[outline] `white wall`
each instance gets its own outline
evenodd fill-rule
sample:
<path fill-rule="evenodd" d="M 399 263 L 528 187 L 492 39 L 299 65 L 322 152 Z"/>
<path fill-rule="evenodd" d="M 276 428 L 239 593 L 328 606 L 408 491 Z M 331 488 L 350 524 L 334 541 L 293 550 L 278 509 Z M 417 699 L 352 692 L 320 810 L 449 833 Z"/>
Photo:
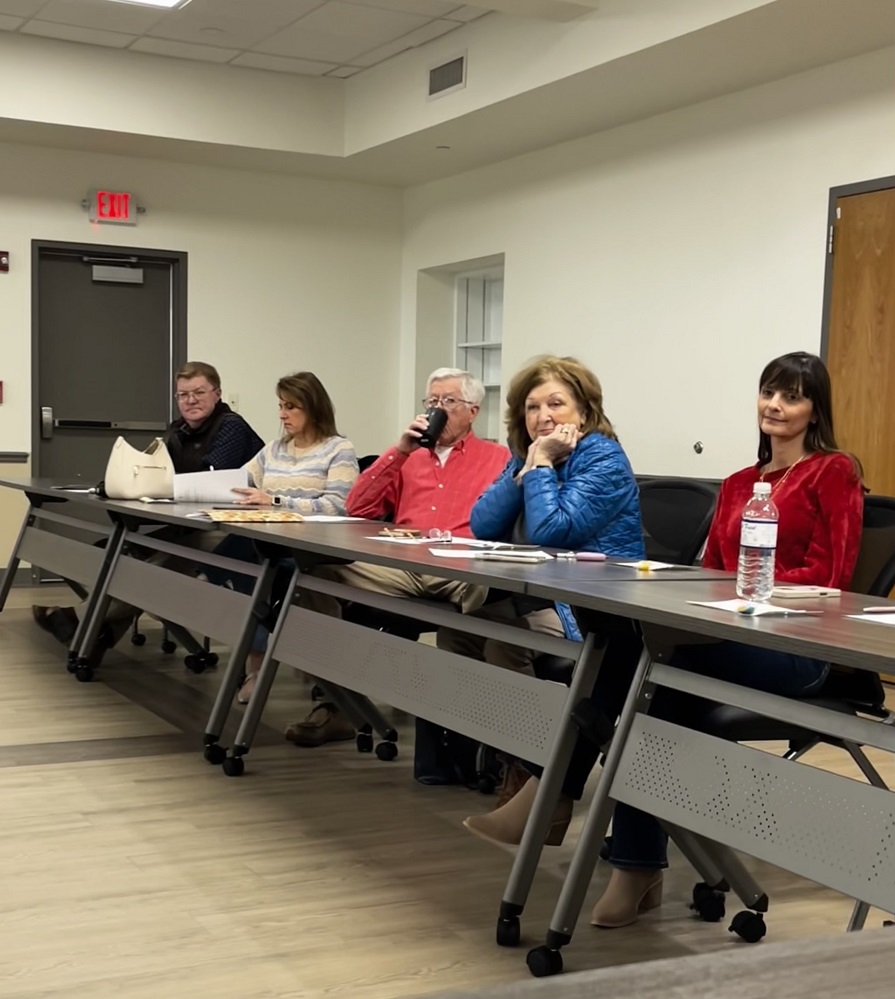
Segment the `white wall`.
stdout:
<path fill-rule="evenodd" d="M 4 400 L 0 408 L 0 450 L 30 451 L 32 401 L 30 394 L 31 284 L 30 245 L 33 238 L 180 250 L 189 253 L 189 355 L 217 365 L 227 390 L 240 393 L 240 410 L 266 440 L 274 436 L 277 428 L 274 384 L 281 374 L 301 368 L 314 370 L 328 387 L 336 405 L 339 425 L 362 454 L 380 448 L 395 435 L 401 229 L 400 194 L 381 188 L 0 144 L 0 248 L 11 252 L 11 273 L 0 275 L 0 378 L 4 383 Z M 135 229 L 91 226 L 79 203 L 89 189 L 97 187 L 134 191 L 149 210 Z"/>
<path fill-rule="evenodd" d="M 895 174 L 895 94 L 891 85 L 895 50 L 888 49 L 415 189 L 406 193 L 402 313 L 405 407 L 409 404 L 418 270 L 469 258 L 505 252 L 504 381 L 527 357 L 540 352 L 575 353 L 593 366 L 603 382 L 607 408 L 638 473 L 722 476 L 754 459 L 756 380 L 765 361 L 793 349 L 819 350 L 829 187 Z M 706 444 L 700 457 L 691 448 L 696 439 Z"/>

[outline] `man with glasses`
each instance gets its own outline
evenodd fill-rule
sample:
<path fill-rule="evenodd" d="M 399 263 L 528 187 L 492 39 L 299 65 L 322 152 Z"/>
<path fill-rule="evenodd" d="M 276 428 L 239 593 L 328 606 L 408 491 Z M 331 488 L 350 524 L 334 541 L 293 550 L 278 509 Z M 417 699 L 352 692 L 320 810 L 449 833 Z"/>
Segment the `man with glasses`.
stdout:
<path fill-rule="evenodd" d="M 358 477 L 346 501 L 349 515 L 392 521 L 397 528 L 404 525 L 424 532 L 448 532 L 452 535 L 471 537 L 469 518 L 474 502 L 499 475 L 510 457 L 507 447 L 477 438 L 472 429 L 486 391 L 480 381 L 464 370 L 440 367 L 429 376 L 421 414 L 416 416 L 395 444 Z M 391 595 L 453 602 L 465 613 L 477 609 L 488 595 L 485 587 L 381 566 L 355 562 L 344 566 L 320 566 L 314 574 L 362 588 Z M 331 703 L 321 703 L 304 721 L 288 726 L 285 737 L 299 746 L 316 746 L 331 741 L 354 738 L 356 730 Z M 448 418 L 433 448 L 421 447 L 419 442 L 429 424 L 424 411 L 443 408 Z M 342 609 L 335 599 L 311 592 L 303 598 L 309 607 L 340 617 Z"/>
<path fill-rule="evenodd" d="M 264 443 L 247 422 L 222 401 L 220 375 L 213 366 L 204 362 L 187 362 L 175 375 L 175 397 L 180 415 L 169 427 L 164 438 L 177 473 L 239 468 L 248 462 L 264 447 Z M 78 615 L 74 607 L 47 607 L 34 605 L 32 609 L 35 622 L 65 645 L 70 645 L 78 624 Z M 107 612 L 94 659 L 97 664 L 103 653 L 116 644 L 130 626 L 137 610 L 121 601 L 113 600 Z M 213 540 L 211 532 L 206 536 L 200 533 L 195 538 L 197 544 L 209 544 Z"/>

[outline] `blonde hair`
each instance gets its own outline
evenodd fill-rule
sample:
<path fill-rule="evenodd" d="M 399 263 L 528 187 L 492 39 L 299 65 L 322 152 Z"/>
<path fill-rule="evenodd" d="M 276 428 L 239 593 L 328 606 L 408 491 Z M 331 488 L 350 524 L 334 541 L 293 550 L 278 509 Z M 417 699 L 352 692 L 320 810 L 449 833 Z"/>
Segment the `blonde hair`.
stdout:
<path fill-rule="evenodd" d="M 601 385 L 595 374 L 575 358 L 544 355 L 535 359 L 513 377 L 506 397 L 507 407 L 505 416 L 509 447 L 518 456 L 524 458 L 532 441 L 526 426 L 525 402 L 528 396 L 534 388 L 553 378 L 568 386 L 581 412 L 583 422 L 582 434 L 595 432 L 614 440 L 617 436 L 610 421 L 603 410 L 603 397 Z"/>

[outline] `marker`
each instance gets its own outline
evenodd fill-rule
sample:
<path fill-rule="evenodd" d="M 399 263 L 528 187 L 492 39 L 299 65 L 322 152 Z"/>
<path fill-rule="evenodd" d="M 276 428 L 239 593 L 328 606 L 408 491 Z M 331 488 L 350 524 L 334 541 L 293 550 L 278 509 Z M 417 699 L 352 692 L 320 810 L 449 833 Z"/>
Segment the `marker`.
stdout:
<path fill-rule="evenodd" d="M 555 555 L 557 559 L 563 559 L 579 561 L 605 561 L 607 556 L 601 553 L 585 551 L 579 552 L 570 551 L 568 552 L 559 552 Z"/>

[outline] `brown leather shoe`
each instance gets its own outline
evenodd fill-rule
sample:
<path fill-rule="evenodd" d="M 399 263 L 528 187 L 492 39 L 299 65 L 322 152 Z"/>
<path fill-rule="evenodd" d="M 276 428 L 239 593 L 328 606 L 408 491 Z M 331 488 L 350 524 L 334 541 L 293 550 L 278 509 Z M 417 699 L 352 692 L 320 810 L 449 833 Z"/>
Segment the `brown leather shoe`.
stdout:
<path fill-rule="evenodd" d="M 511 759 L 505 762 L 503 769 L 501 782 L 497 789 L 497 794 L 493 810 L 499 809 L 512 799 L 522 788 L 531 776 L 529 772 L 515 760 Z"/>
<path fill-rule="evenodd" d="M 285 738 L 296 745 L 306 747 L 314 747 L 335 741 L 343 741 L 355 738 L 356 731 L 352 723 L 344 717 L 335 705 L 329 702 L 322 702 L 314 707 L 307 717 L 302 721 L 289 725 L 285 732 Z"/>
<path fill-rule="evenodd" d="M 45 631 L 49 633 L 61 643 L 67 646 L 71 643 L 79 623 L 75 609 L 71 607 L 45 607 L 34 605 L 32 609 L 32 614 L 36 624 Z"/>

